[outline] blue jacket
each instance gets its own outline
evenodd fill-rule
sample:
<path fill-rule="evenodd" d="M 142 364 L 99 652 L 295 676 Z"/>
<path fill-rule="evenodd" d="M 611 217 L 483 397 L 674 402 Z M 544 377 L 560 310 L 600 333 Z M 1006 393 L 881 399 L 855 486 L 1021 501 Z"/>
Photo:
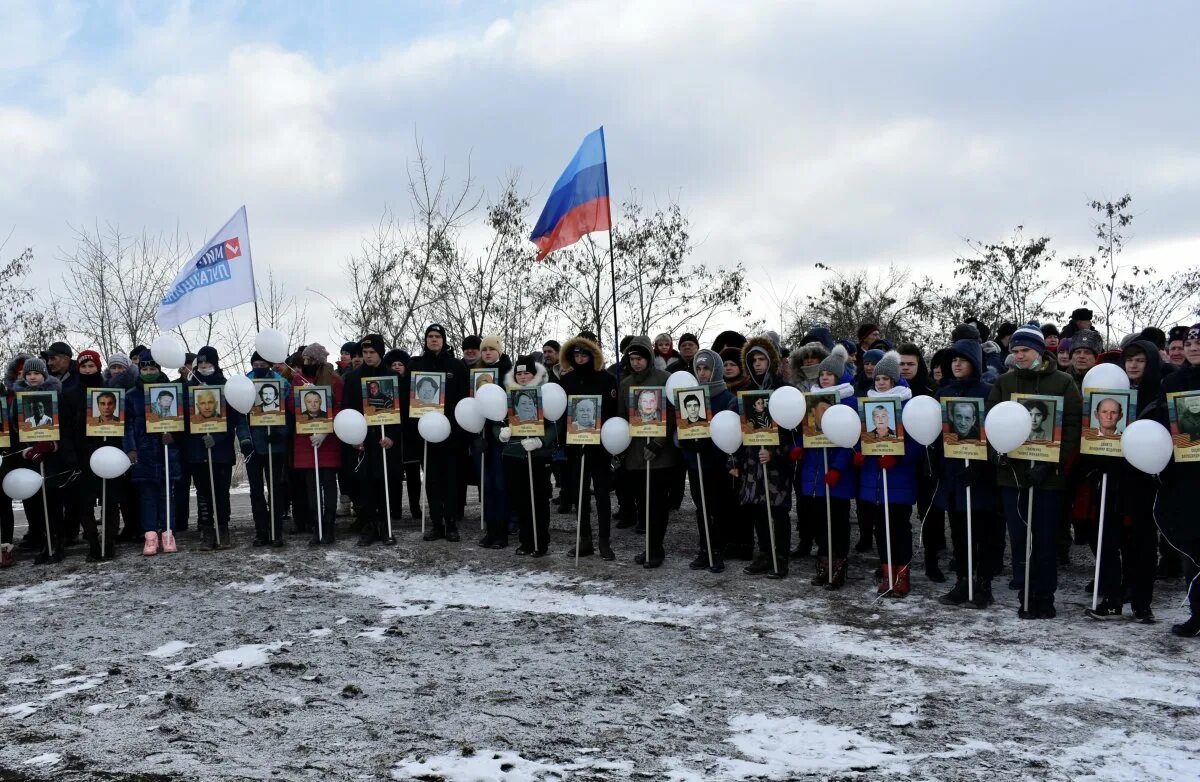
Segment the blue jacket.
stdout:
<path fill-rule="evenodd" d="M 136 483 L 142 483 L 162 485 L 165 478 L 163 434 L 146 432 L 144 381 L 140 380 L 126 395 L 126 423 L 123 443 L 126 453 L 136 452 L 137 460 L 131 471 L 131 479 Z M 177 481 L 181 476 L 181 456 L 178 445 L 178 436 L 174 436 L 167 449 L 171 482 Z M 179 404 L 186 416 L 186 399 L 180 399 Z M 164 375 L 160 382 L 169 382 Z"/>
<path fill-rule="evenodd" d="M 240 416 L 236 426 L 236 433 L 239 444 L 250 440 L 255 454 L 266 455 L 269 450 L 278 456 L 291 448 L 291 442 L 289 435 L 291 428 L 291 416 L 286 425 L 277 427 L 249 426 L 249 416 Z M 245 374 L 250 379 L 277 379 L 281 386 L 281 409 L 291 398 L 291 384 L 274 370 L 267 370 L 259 376 L 253 370 Z M 270 431 L 270 439 L 268 444 L 268 427 Z"/>
<path fill-rule="evenodd" d="M 825 458 L 824 451 L 828 451 L 828 465 L 830 470 L 837 469 L 841 474 L 840 480 L 830 493 L 831 497 L 842 499 L 854 499 L 856 495 L 856 474 L 853 468 L 853 449 L 832 447 L 827 449 L 817 448 L 805 448 L 796 476 L 797 495 L 808 497 L 824 497 L 826 492 L 825 475 Z M 840 401 L 857 412 L 858 407 L 855 395 L 848 395 Z M 853 374 L 846 370 L 841 379 L 842 384 L 853 383 Z"/>
<path fill-rule="evenodd" d="M 717 471 L 724 475 L 728 464 L 729 456 L 715 446 L 711 439 L 685 440 L 679 441 L 675 432 L 676 441 L 683 455 L 688 470 L 695 470 L 699 463 L 706 472 Z M 709 399 L 712 416 L 725 410 L 738 411 L 738 402 L 734 394 L 726 387 Z"/>
<path fill-rule="evenodd" d="M 898 464 L 888 471 L 888 503 L 894 505 L 912 505 L 916 503 L 917 468 L 919 459 L 924 458 L 922 447 L 906 433 L 904 437 L 904 456 L 898 457 Z M 883 472 L 880 460 L 885 457 L 866 456 L 859 473 L 859 500 L 880 504 L 884 503 Z M 855 450 L 861 452 L 861 443 L 856 446 Z M 906 399 L 901 405 L 901 411 L 907 403 Z M 902 379 L 902 385 L 906 385 Z"/>
<path fill-rule="evenodd" d="M 981 379 L 984 369 L 982 346 L 975 340 L 959 340 L 948 349 L 949 361 L 958 356 L 972 364 L 973 372 L 970 378 L 960 380 L 951 376 L 943 381 L 935 393 L 935 398 L 939 400 L 948 397 L 959 397 L 987 399 L 993 387 Z M 940 509 L 966 512 L 966 489 L 961 480 L 967 467 L 963 459 L 945 459 L 943 442 L 940 437 L 931 447 L 935 461 L 935 470 L 938 480 L 935 502 Z M 971 469 L 978 474 L 971 487 L 971 507 L 977 510 L 998 511 L 998 496 L 995 489 L 994 467 L 990 460 L 975 461 Z"/>

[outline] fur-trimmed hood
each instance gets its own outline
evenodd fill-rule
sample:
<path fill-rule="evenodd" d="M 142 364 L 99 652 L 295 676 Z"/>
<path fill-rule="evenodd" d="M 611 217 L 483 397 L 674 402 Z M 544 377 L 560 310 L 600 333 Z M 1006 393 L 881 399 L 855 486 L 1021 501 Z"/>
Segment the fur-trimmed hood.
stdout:
<path fill-rule="evenodd" d="M 560 374 L 565 374 L 573 370 L 574 365 L 570 355 L 577 346 L 585 348 L 592 354 L 592 365 L 597 372 L 603 371 L 606 365 L 603 351 L 599 344 L 585 337 L 579 336 L 567 340 L 560 350 L 558 365 Z"/>
<path fill-rule="evenodd" d="M 805 359 L 816 358 L 818 363 L 829 355 L 830 351 L 820 342 L 813 341 L 805 344 L 791 353 L 789 357 L 789 362 L 793 380 L 804 377 L 803 367 Z"/>
<path fill-rule="evenodd" d="M 4 380 L 10 386 L 20 379 L 17 372 L 18 365 L 23 365 L 26 360 L 35 357 L 31 354 L 26 352 L 20 352 L 7 363 Z"/>
<path fill-rule="evenodd" d="M 749 376 L 753 374 L 749 365 L 750 354 L 756 350 L 762 350 L 768 356 L 769 362 L 768 372 L 772 374 L 778 374 L 781 363 L 780 354 L 773 341 L 764 334 L 750 339 L 741 347 L 741 360 L 743 373 Z"/>
<path fill-rule="evenodd" d="M 547 382 L 549 377 L 546 367 L 532 355 L 519 358 L 514 362 L 513 367 L 504 377 L 504 386 L 506 389 L 515 387 L 528 388 L 534 388 L 539 387 Z M 535 377 L 529 384 L 519 384 L 515 378 L 516 367 L 525 364 L 531 364 L 535 368 L 534 373 Z"/>

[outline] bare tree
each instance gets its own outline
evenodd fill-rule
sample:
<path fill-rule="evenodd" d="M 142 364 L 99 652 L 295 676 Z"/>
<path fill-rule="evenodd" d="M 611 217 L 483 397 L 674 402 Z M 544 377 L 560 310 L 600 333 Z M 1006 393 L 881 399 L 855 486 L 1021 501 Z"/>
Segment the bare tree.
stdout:
<path fill-rule="evenodd" d="M 1123 304 L 1120 293 L 1123 285 L 1130 285 L 1129 281 L 1121 278 L 1126 275 L 1135 279 L 1149 277 L 1149 270 L 1132 264 L 1124 265 L 1118 262 L 1126 241 L 1125 231 L 1135 218 L 1128 210 L 1132 197 L 1128 193 L 1115 202 L 1091 201 L 1088 206 L 1100 216 L 1091 223 L 1098 241 L 1097 254 L 1089 257 L 1072 259 L 1068 262 L 1068 268 L 1076 282 L 1076 290 L 1092 306 L 1094 313 L 1094 326 L 1104 326 L 1105 344 L 1112 344 L 1114 323 Z"/>
<path fill-rule="evenodd" d="M 19 352 L 36 354 L 53 342 L 65 338 L 68 331 L 62 320 L 60 303 L 55 299 L 44 300 L 36 295 L 34 289 L 25 283 L 31 271 L 35 257 L 32 248 L 25 248 L 20 254 L 0 266 L 0 350 L 5 361 Z M 7 238 L 0 245 L 0 253 L 7 244 Z"/>
<path fill-rule="evenodd" d="M 1200 270 L 1191 269 L 1160 278 L 1154 277 L 1141 282 L 1124 282 L 1118 288 L 1116 296 L 1118 305 L 1114 310 L 1112 324 L 1123 334 L 1136 333 L 1147 327 L 1156 327 L 1166 329 L 1181 322 L 1190 323 L 1200 317 Z"/>
<path fill-rule="evenodd" d="M 996 243 L 982 243 L 968 238 L 964 240 L 974 255 L 957 258 L 954 274 L 957 295 L 962 300 L 973 302 L 976 316 L 983 322 L 996 323 L 1007 321 L 1020 325 L 1035 319 L 1060 319 L 1063 311 L 1051 309 L 1070 294 L 1075 288 L 1068 275 L 1059 281 L 1049 277 L 1049 270 L 1055 266 L 1055 252 L 1049 249 L 1050 237 L 1025 238 L 1022 225 L 1017 227 L 1009 239 Z"/>

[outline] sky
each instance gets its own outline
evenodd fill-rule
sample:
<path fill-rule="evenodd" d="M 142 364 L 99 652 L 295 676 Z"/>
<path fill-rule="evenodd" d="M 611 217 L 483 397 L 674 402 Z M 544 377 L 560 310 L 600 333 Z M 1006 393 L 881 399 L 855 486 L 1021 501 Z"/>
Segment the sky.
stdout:
<path fill-rule="evenodd" d="M 508 172 L 518 171 L 538 207 L 585 134 L 605 125 L 613 197 L 680 201 L 700 242 L 695 258 L 713 264 L 745 262 L 754 287 L 753 310 L 774 325 L 773 295 L 820 293 L 816 261 L 839 269 L 907 265 L 944 278 L 965 237 L 998 241 L 1020 223 L 1066 255 L 1094 249 L 1086 202 L 1133 193 L 1136 214 L 1129 259 L 1171 269 L 1195 262 L 1200 246 L 1199 48 L 1194 39 L 1200 8 L 1185 2 L 697 2 L 598 0 L 486 2 L 72 2 L 4 0 L 0 4 L 0 241 L 12 231 L 2 257 L 34 247 L 39 281 L 52 285 L 61 278 L 73 226 L 113 223 L 130 233 L 178 229 L 198 243 L 246 204 L 259 277 L 269 268 L 299 290 L 345 291 L 339 267 L 388 206 L 404 212 L 406 167 L 417 139 L 456 177 L 471 171 L 489 194 Z M 313 337 L 338 343 L 324 300 L 308 294 Z"/>

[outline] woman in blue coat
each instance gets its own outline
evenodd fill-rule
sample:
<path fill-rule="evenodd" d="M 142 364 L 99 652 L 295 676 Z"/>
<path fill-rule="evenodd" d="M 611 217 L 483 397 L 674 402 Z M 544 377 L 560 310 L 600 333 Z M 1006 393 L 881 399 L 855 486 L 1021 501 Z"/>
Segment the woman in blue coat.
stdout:
<path fill-rule="evenodd" d="M 146 432 L 145 385 L 170 382 L 149 351 L 141 351 L 139 359 L 139 380 L 126 396 L 126 422 L 124 438 L 124 447 L 132 462 L 132 481 L 139 497 L 140 515 L 144 538 L 143 555 L 154 556 L 161 550 L 165 553 L 174 553 L 177 548 L 169 513 L 174 507 L 176 488 L 181 476 L 181 455 L 174 436 L 169 433 L 150 433 Z M 177 401 L 179 411 L 186 410 L 185 400 Z M 164 466 L 164 445 L 168 462 Z"/>
<path fill-rule="evenodd" d="M 194 435 L 185 439 L 184 450 L 197 486 L 198 525 L 202 543 L 208 549 L 228 547 L 231 542 L 229 526 L 231 512 L 229 491 L 235 456 L 234 445 L 236 428 L 242 415 L 226 405 L 227 415 L 224 431 Z M 196 408 L 189 420 L 189 427 L 197 421 L 220 415 L 223 390 L 226 379 L 219 366 L 219 357 L 215 347 L 203 346 L 196 353 L 196 371 L 188 384 L 188 394 L 195 394 Z M 211 457 L 213 480 L 209 480 L 208 463 Z M 263 545 L 267 542 L 255 538 L 255 545 Z M 213 387 L 216 393 L 208 393 L 204 387 Z"/>

